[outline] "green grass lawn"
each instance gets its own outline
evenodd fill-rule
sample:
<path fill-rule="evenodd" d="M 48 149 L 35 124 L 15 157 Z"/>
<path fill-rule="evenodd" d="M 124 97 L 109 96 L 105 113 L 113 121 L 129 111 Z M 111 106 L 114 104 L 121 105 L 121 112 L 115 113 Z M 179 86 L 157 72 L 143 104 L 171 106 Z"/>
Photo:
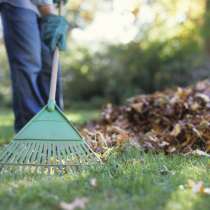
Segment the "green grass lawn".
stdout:
<path fill-rule="evenodd" d="M 74 175 L 66 175 L 62 177 L 39 175 L 33 176 L 16 174 L 8 175 L 0 175 L 0 210 L 55 210 L 59 209 L 60 202 L 64 201 L 70 204 L 75 198 L 86 197 L 88 200 L 85 210 L 120 210 L 124 209 L 129 210 L 210 210 L 210 195 L 206 195 L 201 193 L 193 193 L 188 184 L 188 180 L 203 181 L 206 187 L 210 187 L 210 164 L 209 159 L 200 157 L 185 157 L 176 155 L 172 156 L 166 156 L 162 154 L 157 155 L 153 154 L 147 154 L 127 145 L 120 149 L 115 149 L 111 152 L 106 162 L 102 165 Z M 12 114 L 7 111 L 0 111 L 0 144 L 8 143 L 12 136 Z M 81 124 L 86 119 L 91 119 L 97 117 L 98 111 L 80 111 L 78 110 L 67 115 L 77 124 Z M 90 183 L 92 179 L 96 179 L 96 183 L 94 186 Z"/>

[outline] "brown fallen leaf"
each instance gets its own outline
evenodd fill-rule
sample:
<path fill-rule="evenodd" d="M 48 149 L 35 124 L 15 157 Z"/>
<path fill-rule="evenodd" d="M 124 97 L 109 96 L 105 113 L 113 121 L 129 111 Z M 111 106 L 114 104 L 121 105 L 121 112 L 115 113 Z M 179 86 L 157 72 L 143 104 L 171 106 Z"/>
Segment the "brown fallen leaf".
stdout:
<path fill-rule="evenodd" d="M 84 197 L 80 198 L 76 198 L 73 202 L 70 203 L 62 202 L 60 204 L 61 209 L 66 210 L 70 210 L 83 209 L 85 208 L 87 203 L 88 203 L 88 199 Z"/>
<path fill-rule="evenodd" d="M 206 194 L 210 195 L 210 188 L 206 188 L 204 185 L 203 181 L 196 182 L 192 180 L 188 180 L 188 185 L 192 190 L 193 193 L 199 193 Z"/>
<path fill-rule="evenodd" d="M 198 93 L 194 96 L 201 99 L 205 102 L 208 103 L 210 102 L 210 99 L 208 95 L 200 93 Z"/>
<path fill-rule="evenodd" d="M 180 124 L 177 123 L 174 127 L 174 128 L 171 132 L 170 134 L 175 137 L 176 137 L 181 133 L 181 129 L 182 129 Z"/>
<path fill-rule="evenodd" d="M 133 103 L 131 106 L 135 111 L 140 113 L 141 112 L 142 112 L 144 104 L 145 103 L 139 102 L 141 103 Z"/>

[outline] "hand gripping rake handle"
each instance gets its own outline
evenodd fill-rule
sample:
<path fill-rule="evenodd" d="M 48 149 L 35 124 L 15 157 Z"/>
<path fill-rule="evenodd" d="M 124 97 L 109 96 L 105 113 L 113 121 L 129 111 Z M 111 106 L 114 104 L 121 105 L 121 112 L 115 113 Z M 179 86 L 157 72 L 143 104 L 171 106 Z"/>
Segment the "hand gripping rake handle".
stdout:
<path fill-rule="evenodd" d="M 55 104 L 56 104 L 55 100 L 56 96 L 57 82 L 58 73 L 59 59 L 59 50 L 57 46 L 54 52 L 52 66 L 51 79 L 50 86 L 50 90 L 48 104 L 48 110 L 50 111 L 54 111 L 55 109 Z M 63 3 L 64 2 L 60 1 L 59 6 L 59 15 L 61 15 L 62 11 L 62 7 Z"/>

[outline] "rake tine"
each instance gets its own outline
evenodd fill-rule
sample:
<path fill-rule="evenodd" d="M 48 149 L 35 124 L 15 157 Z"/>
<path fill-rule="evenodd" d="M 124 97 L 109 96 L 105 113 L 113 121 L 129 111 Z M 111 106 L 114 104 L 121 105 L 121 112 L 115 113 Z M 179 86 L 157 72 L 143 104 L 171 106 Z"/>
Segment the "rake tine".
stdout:
<path fill-rule="evenodd" d="M 61 153 L 61 145 L 58 144 L 57 147 L 57 151 L 59 163 L 58 169 L 59 167 L 59 175 L 61 176 L 63 173 L 63 165 Z"/>
<path fill-rule="evenodd" d="M 35 151 L 38 151 L 40 146 L 42 145 L 40 145 L 35 143 L 34 147 L 31 158 L 31 163 L 33 164 L 34 163 L 37 156 L 37 152 Z"/>
<path fill-rule="evenodd" d="M 82 164 L 82 156 L 81 158 L 82 154 L 78 146 L 79 145 L 75 145 L 75 147 L 74 148 L 76 153 L 79 158 L 79 163 Z"/>
<path fill-rule="evenodd" d="M 4 150 L 0 157 L 0 160 L 4 159 L 4 156 L 9 152 L 7 151 L 11 151 L 11 146 L 12 148 L 13 144 L 9 144 L 9 145 L 4 147 L 7 149 Z"/>
<path fill-rule="evenodd" d="M 63 165 L 59 166 L 59 176 L 63 176 L 63 167 L 62 166 Z"/>
<path fill-rule="evenodd" d="M 43 153 L 43 155 L 42 158 L 43 156 L 42 160 L 42 164 L 47 166 L 47 144 L 44 144 Z M 42 173 L 44 173 L 46 168 L 45 167 L 44 165 L 42 168 Z"/>
<path fill-rule="evenodd" d="M 46 143 L 45 146 L 45 165 L 48 166 L 48 145 L 50 144 Z"/>
<path fill-rule="evenodd" d="M 90 155 L 92 155 L 92 154 L 86 144 L 82 144 L 80 145 L 83 150 L 85 151 L 87 159 L 88 159 L 88 163 L 91 158 Z"/>
<path fill-rule="evenodd" d="M 74 162 L 74 155 L 72 154 L 74 154 L 72 149 L 70 144 L 69 146 L 68 144 L 68 148 L 67 151 L 69 155 L 69 164 L 75 163 Z"/>
<path fill-rule="evenodd" d="M 89 154 L 91 158 L 92 159 L 96 160 L 98 163 L 102 163 L 101 159 L 98 157 L 97 157 L 95 153 L 91 148 L 86 142 L 84 142 L 83 147 L 84 148 L 88 150 L 89 150 Z"/>
<path fill-rule="evenodd" d="M 60 152 L 60 145 L 56 145 L 57 149 L 57 155 L 59 163 L 59 166 L 62 165 L 62 160 Z"/>
<path fill-rule="evenodd" d="M 57 163 L 56 159 L 57 161 L 56 154 L 56 146 L 57 145 L 53 144 L 53 159 L 54 169 L 54 173 L 56 173 L 56 169 L 57 167 L 56 168 Z"/>
<path fill-rule="evenodd" d="M 19 163 L 23 164 L 28 152 L 28 148 L 27 150 L 28 146 L 29 144 L 30 146 L 30 143 L 26 143 L 28 144 L 25 144 L 24 150 L 22 154 L 21 153 L 21 158 L 19 159 Z"/>
<path fill-rule="evenodd" d="M 70 164 L 71 156 L 72 156 L 71 152 L 69 148 L 69 146 L 70 145 L 66 144 L 65 149 L 67 156 L 66 160 L 67 158 L 67 163 L 66 161 L 67 165 Z"/>
<path fill-rule="evenodd" d="M 41 142 L 38 152 L 37 150 L 37 159 L 36 160 L 38 164 L 41 162 L 42 155 L 43 145 Z"/>
<path fill-rule="evenodd" d="M 61 149 L 62 157 L 64 158 L 62 158 L 64 162 L 64 165 L 67 165 L 67 157 L 66 144 L 62 144 L 60 145 Z"/>
<path fill-rule="evenodd" d="M 76 173 L 76 172 L 74 168 L 74 166 L 70 166 L 70 170 L 73 175 L 77 174 Z"/>
<path fill-rule="evenodd" d="M 72 148 L 71 146 L 75 159 L 76 157 L 77 161 L 79 161 L 80 164 L 80 158 L 76 151 L 75 146 L 75 144 L 72 144 Z"/>
<path fill-rule="evenodd" d="M 18 147 L 20 145 L 16 144 L 12 144 L 8 147 L 10 148 L 6 148 L 5 153 L 3 157 L 2 162 L 7 162 L 8 158 L 14 153 L 12 152 L 16 152 L 15 151 Z"/>
<path fill-rule="evenodd" d="M 28 152 L 26 159 L 26 163 L 29 163 L 31 159 L 32 155 L 34 149 L 35 143 L 31 143 L 31 146 Z"/>
<path fill-rule="evenodd" d="M 4 167 L 3 165 L 0 165 L 0 172 L 1 174 Z"/>
<path fill-rule="evenodd" d="M 81 154 L 83 157 L 84 162 L 87 163 L 89 158 L 89 154 L 84 150 L 83 146 L 84 145 L 80 143 L 78 146 L 78 150 L 80 150 Z"/>
<path fill-rule="evenodd" d="M 12 163 L 18 163 L 18 162 L 21 157 L 21 156 L 25 149 L 25 143 L 21 144 L 22 143 L 17 143 L 18 146 L 16 150 L 13 155 L 14 157 L 14 159 L 10 161 L 10 163 L 14 162 Z"/>
<path fill-rule="evenodd" d="M 84 151 L 82 152 L 84 152 L 87 157 L 89 153 L 89 150 L 86 148 L 85 147 L 83 143 L 80 143 L 80 149 Z"/>
<path fill-rule="evenodd" d="M 47 154 L 48 168 L 48 174 L 49 176 L 51 171 L 50 168 L 51 170 L 50 165 L 51 151 L 51 144 L 48 144 Z"/>

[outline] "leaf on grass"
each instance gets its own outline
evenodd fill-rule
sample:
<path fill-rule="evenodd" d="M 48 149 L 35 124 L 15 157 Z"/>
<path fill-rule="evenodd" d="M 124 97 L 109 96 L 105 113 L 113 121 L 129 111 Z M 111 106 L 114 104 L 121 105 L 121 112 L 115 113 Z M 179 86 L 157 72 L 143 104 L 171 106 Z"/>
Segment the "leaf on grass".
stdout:
<path fill-rule="evenodd" d="M 68 203 L 62 202 L 60 204 L 61 209 L 66 210 L 70 210 L 83 209 L 85 208 L 87 203 L 88 203 L 88 199 L 84 197 L 80 198 L 76 198 L 72 203 Z"/>
<path fill-rule="evenodd" d="M 206 194 L 210 195 L 210 188 L 206 188 L 204 185 L 203 181 L 196 182 L 192 180 L 188 180 L 188 185 L 192 190 L 193 193 L 199 193 Z"/>
<path fill-rule="evenodd" d="M 186 154 L 187 155 L 193 155 L 206 157 L 210 158 L 210 155 L 207 153 L 203 151 L 196 149 L 198 150 L 192 151 Z"/>
<path fill-rule="evenodd" d="M 95 178 L 91 178 L 90 181 L 90 185 L 95 188 L 96 186 L 97 188 L 97 179 Z"/>

